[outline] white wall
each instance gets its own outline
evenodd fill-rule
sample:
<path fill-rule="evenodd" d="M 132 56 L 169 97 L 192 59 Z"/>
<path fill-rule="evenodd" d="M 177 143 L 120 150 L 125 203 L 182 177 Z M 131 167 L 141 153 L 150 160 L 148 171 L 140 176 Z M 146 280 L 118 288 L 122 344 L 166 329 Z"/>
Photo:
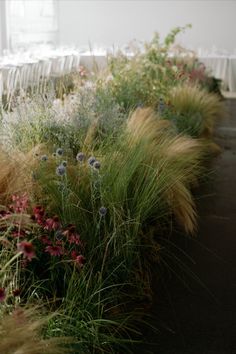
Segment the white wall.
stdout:
<path fill-rule="evenodd" d="M 5 2 L 0 0 L 0 56 L 2 53 L 4 48 L 6 48 L 7 42 L 6 24 L 6 9 Z"/>
<path fill-rule="evenodd" d="M 83 45 L 89 42 L 109 46 L 113 44 L 123 45 L 135 38 L 139 40 L 150 40 L 154 31 L 158 31 L 162 37 L 167 34 L 169 30 L 176 26 L 182 26 L 188 23 L 192 23 L 193 27 L 184 34 L 180 36 L 178 42 L 183 44 L 187 47 L 195 49 L 199 47 L 211 48 L 214 44 L 219 48 L 228 50 L 232 52 L 236 49 L 236 1 L 220 0 L 181 0 L 152 1 L 112 0 L 89 0 L 85 1 L 79 0 L 59 0 L 59 17 L 60 39 L 60 44 L 72 44 Z"/>

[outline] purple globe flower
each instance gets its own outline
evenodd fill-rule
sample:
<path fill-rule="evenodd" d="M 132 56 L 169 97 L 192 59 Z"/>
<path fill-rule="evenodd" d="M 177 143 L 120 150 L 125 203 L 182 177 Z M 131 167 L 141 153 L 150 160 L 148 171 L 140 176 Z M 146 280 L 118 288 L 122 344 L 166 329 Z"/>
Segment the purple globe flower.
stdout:
<path fill-rule="evenodd" d="M 103 217 L 107 214 L 107 208 L 103 206 L 101 208 L 100 206 L 99 213 L 102 218 Z"/>
<path fill-rule="evenodd" d="M 96 160 L 97 159 L 93 156 L 91 156 L 88 160 L 88 164 L 91 166 L 93 166 Z"/>
<path fill-rule="evenodd" d="M 101 165 L 99 161 L 97 160 L 93 163 L 93 167 L 97 170 L 99 170 Z"/>
<path fill-rule="evenodd" d="M 65 175 L 66 171 L 66 167 L 62 165 L 59 165 L 56 169 L 56 173 L 58 176 L 62 176 Z"/>
<path fill-rule="evenodd" d="M 61 230 L 57 230 L 55 234 L 55 236 L 56 240 L 61 241 L 62 240 L 64 236 L 62 231 Z"/>
<path fill-rule="evenodd" d="M 63 154 L 63 149 L 62 148 L 58 148 L 56 151 L 56 155 L 58 156 L 62 156 Z"/>
<path fill-rule="evenodd" d="M 76 160 L 80 162 L 83 162 L 85 159 L 85 154 L 81 152 L 79 152 L 76 157 Z"/>
<path fill-rule="evenodd" d="M 41 161 L 47 161 L 48 160 L 48 156 L 46 155 L 42 155 L 41 157 Z"/>

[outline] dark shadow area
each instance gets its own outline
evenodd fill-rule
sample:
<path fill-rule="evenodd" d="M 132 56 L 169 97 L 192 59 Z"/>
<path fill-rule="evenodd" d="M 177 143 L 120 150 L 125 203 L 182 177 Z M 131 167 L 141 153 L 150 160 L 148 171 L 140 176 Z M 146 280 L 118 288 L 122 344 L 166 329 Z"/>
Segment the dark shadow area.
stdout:
<path fill-rule="evenodd" d="M 164 271 L 154 286 L 154 301 L 151 314 L 157 319 L 152 323 L 161 330 L 156 337 L 156 346 L 145 345 L 139 348 L 141 353 L 180 354 L 230 354 L 236 353 L 236 100 L 227 100 L 226 104 L 229 114 L 225 119 L 220 121 L 216 128 L 215 135 L 215 141 L 222 147 L 222 153 L 212 161 L 211 167 L 212 171 L 207 181 L 203 183 L 196 193 L 199 217 L 199 227 L 197 235 L 194 239 L 187 238 L 179 232 L 173 236 L 174 245 L 170 246 L 170 250 L 173 254 L 174 260 L 166 259 L 169 269 Z M 155 342 L 155 336 L 147 334 L 147 343 Z"/>

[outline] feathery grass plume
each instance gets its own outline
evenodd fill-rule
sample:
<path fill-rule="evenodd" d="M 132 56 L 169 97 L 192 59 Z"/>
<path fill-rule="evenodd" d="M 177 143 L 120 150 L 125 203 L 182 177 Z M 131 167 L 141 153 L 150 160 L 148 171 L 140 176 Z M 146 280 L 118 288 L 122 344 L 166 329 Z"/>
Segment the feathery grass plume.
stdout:
<path fill-rule="evenodd" d="M 130 116 L 127 122 L 127 130 L 133 134 L 131 135 L 137 139 L 146 137 L 149 139 L 155 139 L 161 136 L 164 130 L 171 128 L 171 122 L 159 118 L 157 113 L 151 108 L 137 108 Z"/>
<path fill-rule="evenodd" d="M 200 163 L 204 156 L 204 144 L 199 140 L 193 139 L 189 137 L 181 135 L 175 135 L 171 128 L 171 124 L 158 118 L 158 115 L 150 108 L 136 110 L 129 119 L 127 124 L 127 128 L 134 140 L 130 139 L 132 145 L 136 140 L 144 140 L 148 141 L 149 150 L 147 158 L 147 163 L 157 164 L 159 171 L 157 177 L 159 180 L 163 177 L 165 181 L 163 185 L 163 193 L 166 197 L 166 201 L 178 221 L 184 228 L 186 232 L 193 233 L 196 227 L 196 213 L 194 201 L 190 191 L 191 187 L 196 184 L 197 179 L 201 172 Z"/>
<path fill-rule="evenodd" d="M 85 148 L 89 148 L 94 144 L 98 131 L 98 121 L 96 118 L 90 125 L 87 131 L 84 141 L 84 146 Z"/>
<path fill-rule="evenodd" d="M 15 150 L 5 151 L 3 147 L 0 147 L 0 198 L 1 202 L 6 201 L 9 197 L 14 194 L 28 192 L 26 191 L 31 190 L 32 182 L 32 168 L 35 163 L 35 154 L 39 151 L 39 147 L 36 147 L 29 152 L 25 153 Z"/>
<path fill-rule="evenodd" d="M 217 95 L 208 92 L 196 86 L 186 85 L 187 84 L 175 87 L 170 91 L 169 96 L 170 102 L 174 110 L 177 114 L 177 121 L 176 123 L 180 130 L 191 134 L 191 125 L 193 131 L 196 136 L 206 137 L 206 138 L 212 135 L 215 122 L 218 117 L 223 116 L 224 112 L 224 107 L 222 102 Z"/>
<path fill-rule="evenodd" d="M 65 354 L 71 352 L 68 346 L 70 342 L 70 338 L 57 338 L 43 339 L 42 336 L 43 329 L 50 317 L 48 316 L 42 317 L 37 319 L 35 315 L 35 309 L 30 309 L 18 308 L 10 314 L 2 314 L 0 321 L 0 333 L 1 337 L 0 346 L 0 352 L 4 354 Z M 67 344 L 67 348 L 64 345 Z"/>

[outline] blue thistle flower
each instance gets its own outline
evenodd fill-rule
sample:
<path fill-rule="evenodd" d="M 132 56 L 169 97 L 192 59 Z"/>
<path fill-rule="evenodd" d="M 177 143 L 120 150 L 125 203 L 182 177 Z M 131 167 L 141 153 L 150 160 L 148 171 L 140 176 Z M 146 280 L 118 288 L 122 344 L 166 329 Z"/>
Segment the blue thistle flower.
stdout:
<path fill-rule="evenodd" d="M 102 218 L 103 217 L 107 214 L 107 208 L 103 206 L 101 208 L 100 206 L 99 213 Z"/>
<path fill-rule="evenodd" d="M 56 155 L 58 156 L 62 156 L 64 151 L 63 150 L 62 148 L 58 148 L 56 151 Z"/>
<path fill-rule="evenodd" d="M 93 166 L 94 162 L 95 164 L 96 158 L 93 156 L 91 156 L 88 160 L 88 164 L 91 166 Z"/>
<path fill-rule="evenodd" d="M 42 155 L 41 157 L 41 161 L 47 161 L 48 160 L 48 156 L 46 155 Z"/>
<path fill-rule="evenodd" d="M 97 160 L 93 163 L 93 167 L 97 170 L 99 170 L 101 166 L 100 162 Z"/>
<path fill-rule="evenodd" d="M 55 236 L 56 240 L 61 241 L 62 240 L 64 236 L 61 230 L 57 230 L 55 234 Z"/>
<path fill-rule="evenodd" d="M 66 171 L 66 167 L 62 165 L 59 165 L 56 169 L 56 173 L 58 176 L 62 176 L 65 175 Z"/>
<path fill-rule="evenodd" d="M 65 161 L 62 161 L 61 165 L 65 167 L 67 167 L 67 161 L 63 160 Z"/>
<path fill-rule="evenodd" d="M 79 152 L 76 157 L 76 160 L 80 162 L 83 162 L 85 159 L 85 154 L 81 152 Z"/>

